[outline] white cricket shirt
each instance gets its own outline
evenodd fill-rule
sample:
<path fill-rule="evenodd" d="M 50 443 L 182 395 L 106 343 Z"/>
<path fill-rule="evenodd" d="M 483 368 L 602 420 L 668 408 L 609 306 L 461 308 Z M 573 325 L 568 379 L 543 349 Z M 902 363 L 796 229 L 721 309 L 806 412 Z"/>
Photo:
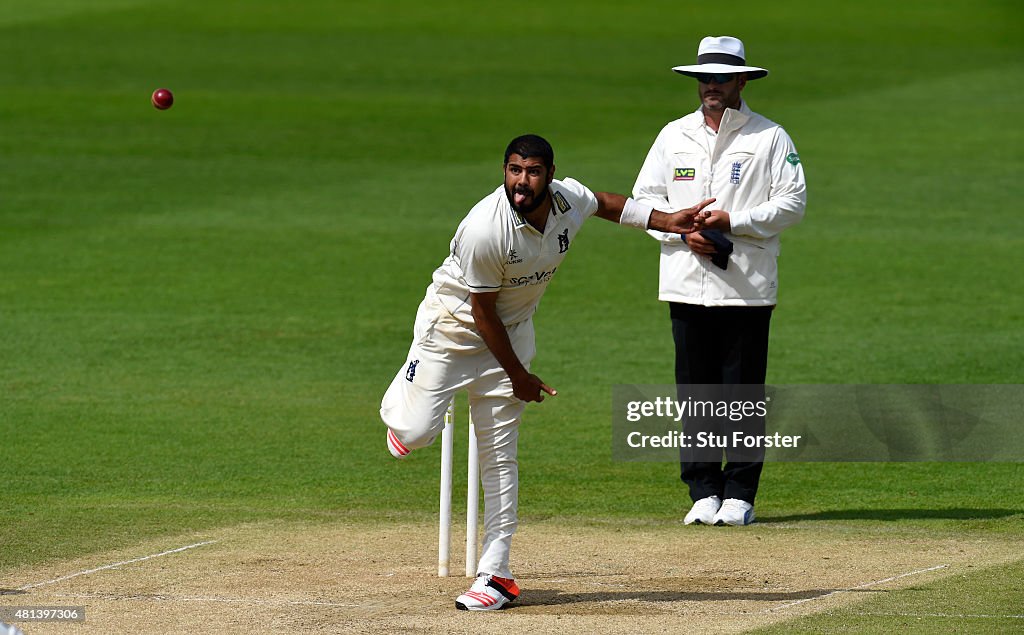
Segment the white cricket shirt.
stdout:
<path fill-rule="evenodd" d="M 801 162 L 791 139 L 782 127 L 751 110 L 743 101 L 739 110 L 727 108 L 716 136 L 709 135 L 701 108 L 665 126 L 655 139 L 633 188 L 633 198 L 657 209 L 681 210 L 713 196 L 717 199 L 709 208 L 729 211 L 731 226 L 727 236 L 735 244 L 726 271 L 714 266 L 710 259 L 693 253 L 678 235 L 649 230 L 649 234 L 661 242 L 659 300 L 707 306 L 765 306 L 777 304 L 779 233 L 803 219 L 806 203 L 806 185 Z"/>
<path fill-rule="evenodd" d="M 598 203 L 594 193 L 574 179 L 568 178 L 563 181 L 553 180 L 549 187 L 553 203 L 542 234 L 511 208 L 503 185 L 474 206 L 460 224 L 450 244 L 450 254 L 433 275 L 432 289 L 446 309 L 460 321 L 472 324 L 470 293 L 499 292 L 496 305 L 498 316 L 506 326 L 527 320 L 533 315 L 544 292 L 571 246 L 574 238 L 585 220 L 597 211 Z"/>

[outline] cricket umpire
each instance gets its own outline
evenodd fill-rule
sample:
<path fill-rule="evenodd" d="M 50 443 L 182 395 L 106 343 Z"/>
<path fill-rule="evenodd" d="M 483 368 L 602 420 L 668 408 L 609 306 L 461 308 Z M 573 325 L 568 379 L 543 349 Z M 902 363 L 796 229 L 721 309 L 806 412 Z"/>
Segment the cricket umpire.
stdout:
<path fill-rule="evenodd" d="M 675 378 L 678 386 L 715 384 L 763 386 L 766 376 L 769 323 L 777 299 L 780 233 L 802 220 L 807 199 L 803 168 L 791 138 L 781 126 L 752 111 L 740 95 L 748 82 L 766 77 L 769 71 L 746 64 L 744 44 L 734 36 L 705 37 L 699 44 L 696 64 L 673 67 L 673 71 L 697 80 L 700 108 L 666 125 L 654 141 L 633 187 L 633 199 L 657 208 L 677 209 L 711 197 L 717 199 L 701 232 L 684 235 L 669 232 L 649 231 L 661 244 L 659 298 L 669 304 L 675 348 Z M 681 455 L 681 478 L 688 486 L 693 505 L 683 520 L 686 524 L 745 525 L 755 520 L 753 506 L 763 465 L 761 460 L 745 460 L 726 450 L 726 465 L 684 451 Z"/>

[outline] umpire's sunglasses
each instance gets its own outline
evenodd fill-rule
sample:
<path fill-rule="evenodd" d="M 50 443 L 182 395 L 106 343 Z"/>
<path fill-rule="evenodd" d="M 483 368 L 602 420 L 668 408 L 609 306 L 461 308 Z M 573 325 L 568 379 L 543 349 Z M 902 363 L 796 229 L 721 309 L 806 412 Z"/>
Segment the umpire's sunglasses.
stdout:
<path fill-rule="evenodd" d="M 736 74 L 728 73 L 698 73 L 693 76 L 701 83 L 706 84 L 714 83 L 719 84 L 723 84 L 731 82 L 736 76 Z"/>

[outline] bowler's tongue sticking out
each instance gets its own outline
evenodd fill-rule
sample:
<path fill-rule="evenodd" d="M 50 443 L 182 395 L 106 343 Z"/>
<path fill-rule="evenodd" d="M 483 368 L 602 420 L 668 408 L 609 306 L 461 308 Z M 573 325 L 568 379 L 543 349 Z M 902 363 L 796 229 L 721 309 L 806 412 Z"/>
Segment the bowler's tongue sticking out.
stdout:
<path fill-rule="evenodd" d="M 533 193 L 528 187 L 517 187 L 514 192 L 513 203 L 514 208 L 521 211 Z"/>
<path fill-rule="evenodd" d="M 536 193 L 527 185 L 518 185 L 511 189 L 506 186 L 506 194 L 513 209 L 520 214 L 525 216 L 540 207 L 545 201 L 549 188 L 545 185 L 541 191 Z"/>

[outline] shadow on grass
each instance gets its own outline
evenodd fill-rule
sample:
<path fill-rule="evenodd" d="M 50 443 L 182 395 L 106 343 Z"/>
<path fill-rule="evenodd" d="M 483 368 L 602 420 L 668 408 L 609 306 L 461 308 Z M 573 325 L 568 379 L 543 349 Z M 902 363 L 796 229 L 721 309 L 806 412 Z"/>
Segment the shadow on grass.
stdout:
<path fill-rule="evenodd" d="M 776 602 L 794 601 L 819 597 L 833 592 L 836 590 L 807 590 L 796 592 L 697 592 L 663 590 L 651 591 L 638 590 L 634 591 L 618 591 L 575 593 L 567 593 L 556 589 L 538 590 L 530 589 L 514 606 L 545 606 L 581 603 L 593 603 L 632 600 L 645 602 L 718 601 L 753 601 Z"/>
<path fill-rule="evenodd" d="M 938 509 L 905 509 L 857 509 L 835 510 L 801 514 L 758 517 L 757 521 L 764 524 L 799 521 L 834 520 L 862 520 L 885 521 L 943 519 L 950 520 L 981 520 L 1003 518 L 1024 514 L 1024 509 L 982 509 L 960 508 Z"/>

